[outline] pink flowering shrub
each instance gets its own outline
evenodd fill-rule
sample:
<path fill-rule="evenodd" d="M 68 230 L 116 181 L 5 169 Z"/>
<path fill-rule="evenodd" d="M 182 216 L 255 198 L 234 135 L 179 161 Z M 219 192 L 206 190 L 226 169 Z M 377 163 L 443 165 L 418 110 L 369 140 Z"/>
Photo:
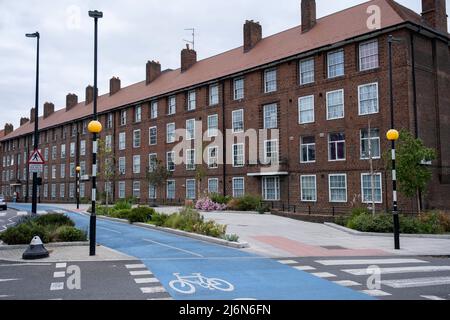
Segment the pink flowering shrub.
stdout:
<path fill-rule="evenodd" d="M 210 198 L 202 198 L 197 201 L 195 207 L 197 210 L 208 211 L 221 211 L 226 210 L 227 206 L 226 204 L 221 204 L 213 202 Z"/>

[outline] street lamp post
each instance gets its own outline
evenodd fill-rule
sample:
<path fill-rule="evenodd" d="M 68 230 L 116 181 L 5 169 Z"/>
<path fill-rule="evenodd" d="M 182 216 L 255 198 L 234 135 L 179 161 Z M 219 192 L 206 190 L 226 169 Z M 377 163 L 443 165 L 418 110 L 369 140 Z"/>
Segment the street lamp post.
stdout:
<path fill-rule="evenodd" d="M 38 141 L 39 137 L 38 128 L 38 108 L 39 86 L 39 46 L 40 36 L 39 32 L 34 32 L 36 33 L 26 34 L 26 37 L 31 38 L 36 38 L 37 40 L 36 70 L 35 99 L 34 122 L 34 151 L 38 151 Z M 32 215 L 36 215 L 37 211 L 37 172 L 33 172 L 32 189 L 32 209 L 31 211 Z"/>
<path fill-rule="evenodd" d="M 393 212 L 394 234 L 394 241 L 396 250 L 400 250 L 400 227 L 398 211 L 397 192 L 396 165 L 396 155 L 395 144 L 399 137 L 399 132 L 395 130 L 394 107 L 393 84 L 392 44 L 395 42 L 400 42 L 402 39 L 397 39 L 390 35 L 388 37 L 389 65 L 389 78 L 390 100 L 391 124 L 391 130 L 387 134 L 387 139 L 391 141 L 392 157 L 392 172 L 393 194 Z"/>
<path fill-rule="evenodd" d="M 82 167 L 78 166 L 76 168 L 76 200 L 77 210 L 79 210 L 80 204 L 80 176 L 81 168 Z"/>
<path fill-rule="evenodd" d="M 97 164 L 97 151 L 98 147 L 97 140 L 97 134 L 101 133 L 102 127 L 98 120 L 97 109 L 97 94 L 98 90 L 97 85 L 97 59 L 98 37 L 98 19 L 103 17 L 103 13 L 96 10 L 94 11 L 89 11 L 89 16 L 94 19 L 94 87 L 93 110 L 93 120 L 89 123 L 88 128 L 89 132 L 93 134 L 92 164 L 92 212 L 90 218 L 90 256 L 95 256 L 96 250 L 95 251 L 96 241 L 96 186 Z"/>

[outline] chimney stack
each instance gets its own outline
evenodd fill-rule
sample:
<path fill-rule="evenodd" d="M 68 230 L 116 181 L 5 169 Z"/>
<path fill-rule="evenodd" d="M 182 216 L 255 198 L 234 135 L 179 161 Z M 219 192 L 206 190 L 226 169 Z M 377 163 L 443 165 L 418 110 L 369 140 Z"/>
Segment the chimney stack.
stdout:
<path fill-rule="evenodd" d="M 117 77 L 112 77 L 110 80 L 110 96 L 111 96 L 118 92 L 121 88 L 121 80 Z"/>
<path fill-rule="evenodd" d="M 52 114 L 54 113 L 54 104 L 52 103 L 46 102 L 44 105 L 44 119 L 48 117 Z"/>
<path fill-rule="evenodd" d="M 86 87 L 86 95 L 85 104 L 87 105 L 93 102 L 94 96 L 94 90 L 93 86 L 90 85 Z"/>
<path fill-rule="evenodd" d="M 161 75 L 161 64 L 152 60 L 153 61 L 148 61 L 146 65 L 146 85 L 150 84 L 152 82 Z"/>
<path fill-rule="evenodd" d="M 262 40 L 262 26 L 258 23 L 260 22 L 255 22 L 252 20 L 247 20 L 244 25 L 244 32 L 243 30 L 244 38 L 244 53 L 249 52 L 252 48 L 256 46 L 259 41 Z"/>
<path fill-rule="evenodd" d="M 20 119 L 20 126 L 22 126 L 28 122 L 29 120 L 29 118 L 23 117 Z"/>
<path fill-rule="evenodd" d="M 30 113 L 30 121 L 32 124 L 35 120 L 35 108 L 31 108 Z"/>
<path fill-rule="evenodd" d="M 74 107 L 78 104 L 78 96 L 75 94 L 68 94 L 66 97 L 66 111 L 68 111 Z"/>
<path fill-rule="evenodd" d="M 446 7 L 446 0 L 422 0 L 422 18 L 425 23 L 429 26 L 437 31 L 445 34 L 446 36 L 448 33 L 448 29 Z"/>
<path fill-rule="evenodd" d="M 6 136 L 14 131 L 14 128 L 12 124 L 7 124 L 9 123 L 5 124 L 4 129 L 4 135 Z"/>
<path fill-rule="evenodd" d="M 302 0 L 301 3 L 301 9 L 302 29 L 302 33 L 306 33 L 314 27 L 316 23 L 316 4 L 315 0 Z"/>
<path fill-rule="evenodd" d="M 185 50 L 184 48 L 181 52 L 181 72 L 185 72 L 186 71 L 194 65 L 197 61 L 197 54 L 195 50 L 189 48 L 189 44 L 187 44 Z"/>

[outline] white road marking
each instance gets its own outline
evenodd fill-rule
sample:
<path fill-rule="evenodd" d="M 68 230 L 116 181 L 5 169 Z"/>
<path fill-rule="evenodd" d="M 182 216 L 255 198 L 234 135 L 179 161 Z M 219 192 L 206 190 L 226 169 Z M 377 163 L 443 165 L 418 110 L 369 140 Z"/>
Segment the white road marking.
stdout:
<path fill-rule="evenodd" d="M 296 267 L 292 267 L 294 268 L 301 271 L 305 271 L 316 270 L 316 268 L 309 266 L 294 266 Z"/>
<path fill-rule="evenodd" d="M 157 287 L 154 287 L 140 288 L 143 294 L 151 293 L 161 293 L 166 292 L 165 288 L 161 286 Z"/>
<path fill-rule="evenodd" d="M 382 274 L 390 274 L 403 273 L 426 272 L 433 272 L 446 271 L 450 271 L 450 266 L 419 266 L 417 267 L 405 267 L 385 268 L 381 268 L 380 270 Z M 341 270 L 343 271 L 350 274 L 355 275 L 368 275 L 373 273 L 371 273 L 366 272 L 369 270 L 365 269 L 349 269 L 345 270 Z"/>
<path fill-rule="evenodd" d="M 349 287 L 354 286 L 358 286 L 362 284 L 359 283 L 354 281 L 348 280 L 342 280 L 340 281 L 334 281 L 334 283 L 342 286 Z"/>
<path fill-rule="evenodd" d="M 46 215 L 47 213 L 47 211 L 42 210 L 35 212 L 39 215 Z"/>
<path fill-rule="evenodd" d="M 62 271 L 58 272 L 54 272 L 54 273 L 53 277 L 56 278 L 64 278 L 65 276 L 65 271 Z"/>
<path fill-rule="evenodd" d="M 28 214 L 28 212 L 24 211 L 19 211 L 18 213 L 17 211 L 17 216 L 27 216 Z"/>
<path fill-rule="evenodd" d="M 3 298 L 12 297 L 12 295 L 0 295 L 0 298 Z"/>
<path fill-rule="evenodd" d="M 15 278 L 13 279 L 0 279 L 0 282 L 6 282 L 13 281 L 22 280 L 20 279 Z"/>
<path fill-rule="evenodd" d="M 7 213 L 5 212 L 0 212 L 0 217 L 5 217 Z"/>
<path fill-rule="evenodd" d="M 352 260 L 320 260 L 316 261 L 317 263 L 328 266 L 347 265 L 371 265 L 392 264 L 416 263 L 429 263 L 426 261 L 415 259 L 372 259 L 354 260 L 350 259 Z"/>
<path fill-rule="evenodd" d="M 103 229 L 114 233 L 121 234 L 121 232 L 111 229 L 105 227 L 101 227 L 99 226 L 96 228 L 101 229 Z"/>
<path fill-rule="evenodd" d="M 438 297 L 438 296 L 422 295 L 421 296 L 421 297 L 426 299 L 431 300 L 437 301 L 446 300 L 446 299 Z"/>
<path fill-rule="evenodd" d="M 319 272 L 317 273 L 310 273 L 313 275 L 317 277 L 323 278 L 327 278 L 336 277 L 336 275 L 326 272 Z"/>
<path fill-rule="evenodd" d="M 156 278 L 137 278 L 135 279 L 134 279 L 137 284 L 152 283 L 156 283 L 160 281 Z"/>
<path fill-rule="evenodd" d="M 278 260 L 279 263 L 288 265 L 292 264 L 296 264 L 299 262 L 292 260 Z"/>
<path fill-rule="evenodd" d="M 126 265 L 124 266 L 128 269 L 134 269 L 145 268 L 147 267 L 143 264 L 128 264 L 130 265 Z"/>
<path fill-rule="evenodd" d="M 54 282 L 56 283 L 51 283 L 51 285 L 50 290 L 52 291 L 59 290 L 63 290 L 64 288 L 64 282 Z"/>
<path fill-rule="evenodd" d="M 382 284 L 386 285 L 393 288 L 410 288 L 430 286 L 446 285 L 450 285 L 450 277 L 429 277 L 427 278 L 404 279 L 398 280 L 388 280 L 382 281 Z"/>
<path fill-rule="evenodd" d="M 56 301 L 64 300 L 61 298 L 55 298 L 53 299 L 47 299 L 50 301 L 54 301 L 52 300 Z"/>
<path fill-rule="evenodd" d="M 144 271 L 130 271 L 130 275 L 134 276 L 145 275 L 152 275 L 152 273 L 150 271 L 146 270 Z"/>
<path fill-rule="evenodd" d="M 67 213 L 66 212 L 65 210 L 61 210 L 57 209 L 59 210 L 53 210 L 54 213 L 63 214 Z"/>
<path fill-rule="evenodd" d="M 66 268 L 67 267 L 67 263 L 56 263 L 56 266 L 54 267 L 59 268 Z"/>
<path fill-rule="evenodd" d="M 16 264 L 0 264 L 0 267 L 4 267 L 17 266 L 49 266 L 52 264 L 50 263 L 20 263 Z"/>
<path fill-rule="evenodd" d="M 391 296 L 391 294 L 380 290 L 363 290 L 360 292 L 367 294 L 371 296 L 377 297 L 382 296 Z"/>
<path fill-rule="evenodd" d="M 151 298 L 146 300 L 154 300 L 152 301 L 157 300 L 173 300 L 173 298 L 171 297 L 167 298 Z"/>
<path fill-rule="evenodd" d="M 193 255 L 200 257 L 204 257 L 203 256 L 197 253 L 190 251 L 186 250 L 176 247 L 165 244 L 155 241 L 147 239 L 143 239 L 141 240 L 153 243 L 170 248 L 187 253 Z"/>

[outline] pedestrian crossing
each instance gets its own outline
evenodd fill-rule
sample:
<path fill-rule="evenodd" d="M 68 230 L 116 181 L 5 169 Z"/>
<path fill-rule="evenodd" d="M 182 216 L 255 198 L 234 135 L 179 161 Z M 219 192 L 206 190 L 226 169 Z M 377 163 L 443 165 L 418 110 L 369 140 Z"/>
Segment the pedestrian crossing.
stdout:
<path fill-rule="evenodd" d="M 171 296 L 167 293 L 166 289 L 163 287 L 159 281 L 147 267 L 143 264 L 129 264 L 124 267 L 129 271 L 130 275 L 134 277 L 134 280 L 136 284 L 140 285 L 140 289 L 142 293 L 146 295 L 147 300 L 172 300 Z"/>
<path fill-rule="evenodd" d="M 450 300 L 450 259 L 427 258 L 391 257 L 383 258 L 375 257 L 373 258 L 328 259 L 318 258 L 293 258 L 279 259 L 278 262 L 295 269 L 332 282 L 338 285 L 350 288 L 379 299 L 426 300 Z"/>

